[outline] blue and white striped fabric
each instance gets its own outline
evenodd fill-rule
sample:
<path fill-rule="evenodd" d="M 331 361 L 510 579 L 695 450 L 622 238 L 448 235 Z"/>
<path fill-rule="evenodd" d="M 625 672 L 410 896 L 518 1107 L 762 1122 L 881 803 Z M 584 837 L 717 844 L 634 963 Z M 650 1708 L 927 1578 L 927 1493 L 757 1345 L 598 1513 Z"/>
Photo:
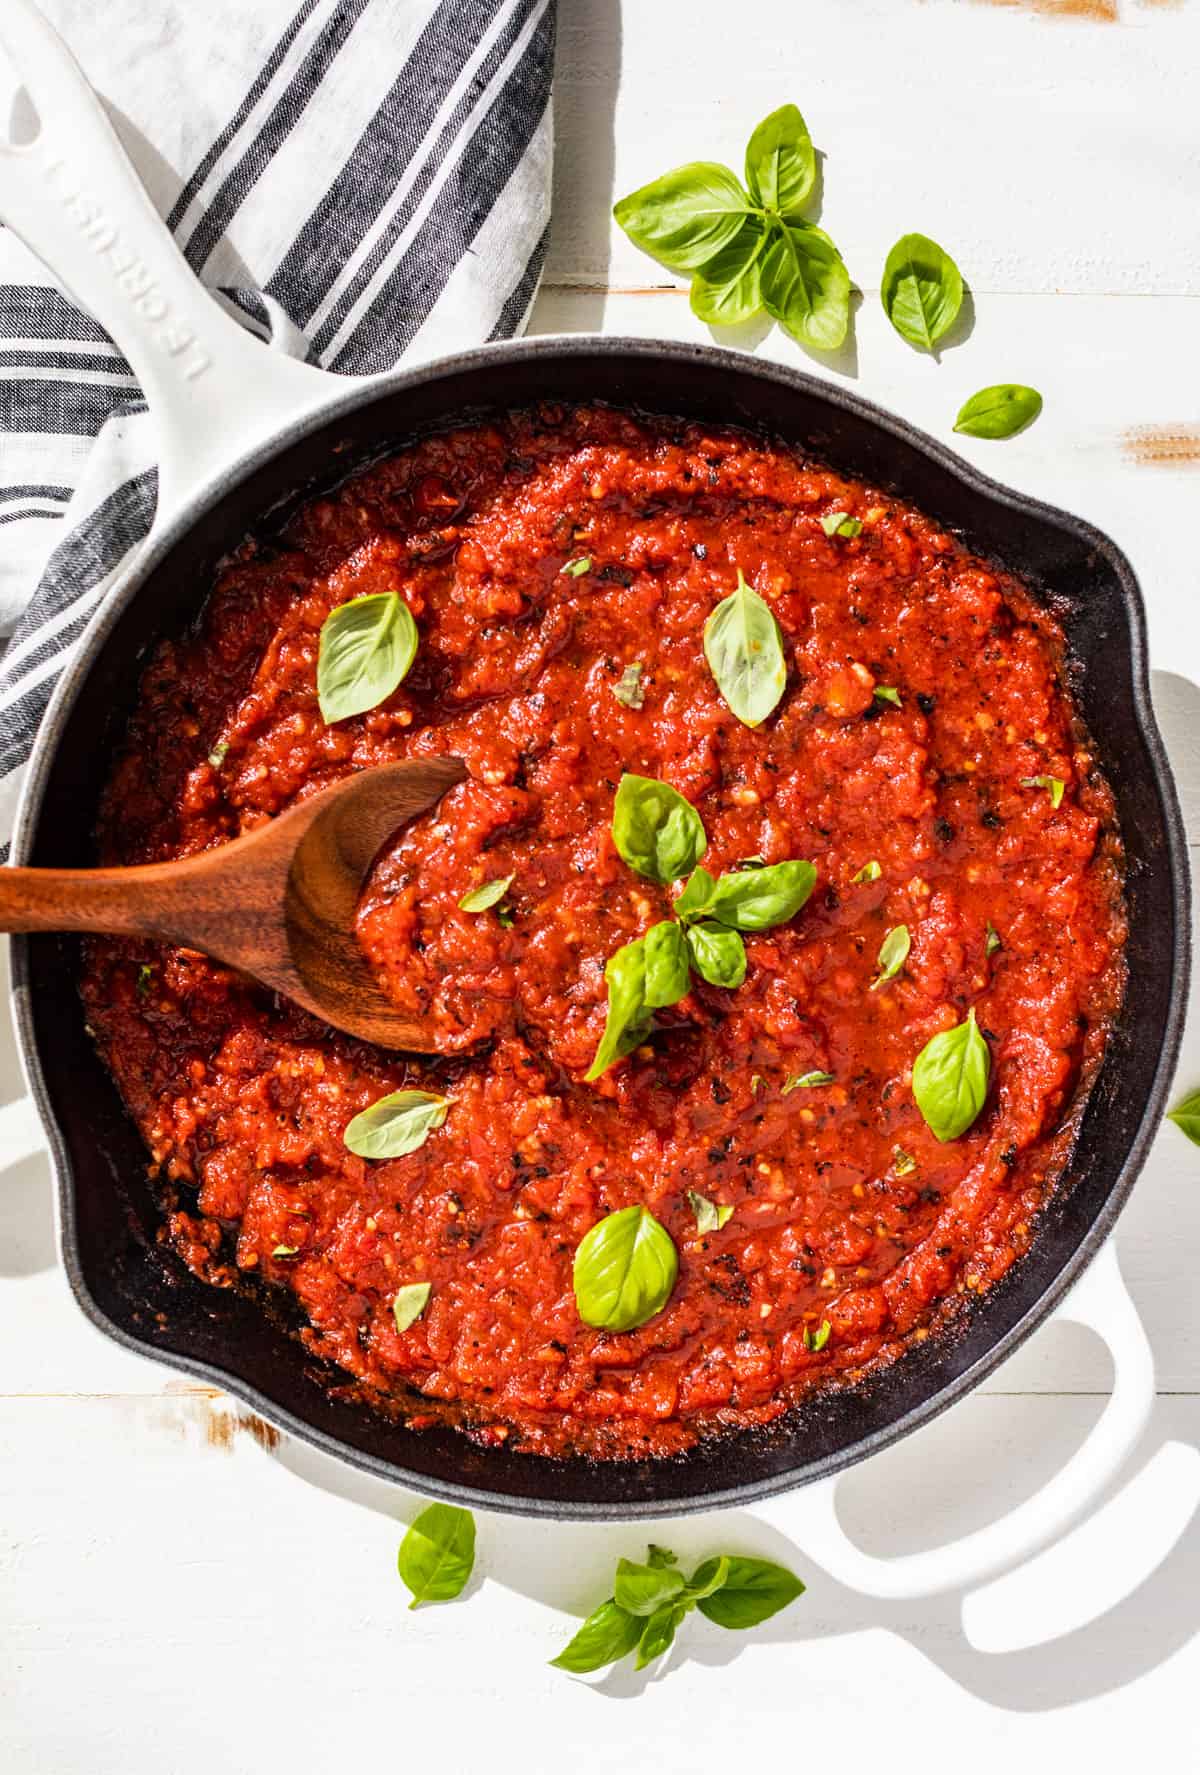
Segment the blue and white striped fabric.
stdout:
<path fill-rule="evenodd" d="M 120 135 L 195 272 L 258 334 L 337 373 L 371 374 L 523 330 L 546 251 L 552 146 L 550 102 L 556 0 L 106 0 L 39 0 L 108 104 Z M 0 846 L 6 847 L 33 737 L 68 652 L 151 526 L 155 496 L 152 429 L 137 384 L 107 336 L 68 299 L 11 233 L 0 230 L 0 713 Z"/>

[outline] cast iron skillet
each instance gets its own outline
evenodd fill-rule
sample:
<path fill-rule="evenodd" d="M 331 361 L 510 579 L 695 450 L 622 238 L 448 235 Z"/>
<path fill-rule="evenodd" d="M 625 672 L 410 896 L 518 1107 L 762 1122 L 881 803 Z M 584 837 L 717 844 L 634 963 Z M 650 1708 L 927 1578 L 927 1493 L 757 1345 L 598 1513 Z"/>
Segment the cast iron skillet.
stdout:
<path fill-rule="evenodd" d="M 194 327 L 201 356 L 217 350 L 238 375 L 182 374 L 155 349 L 154 326 L 131 321 L 127 296 L 101 280 L 35 178 L 59 179 L 65 137 L 50 138 L 44 167 L 26 157 L 23 182 L 8 180 L 0 152 L 0 206 L 121 340 L 153 402 L 195 404 L 186 426 L 168 429 L 163 456 L 176 509 L 109 600 L 59 687 L 36 746 L 14 849 L 18 862 L 71 867 L 91 864 L 98 798 L 149 647 L 193 622 L 221 558 L 252 529 L 418 434 L 535 401 L 595 402 L 751 429 L 793 442 L 843 471 L 886 486 L 1040 589 L 1069 635 L 1072 686 L 1114 790 L 1128 858 L 1129 989 L 1083 1118 L 1074 1152 L 1028 1255 L 976 1305 L 957 1336 L 931 1339 L 856 1390 L 820 1396 L 765 1431 L 707 1443 L 672 1461 L 619 1464 L 540 1458 L 501 1446 L 483 1451 L 452 1430 L 410 1431 L 329 1390 L 345 1376 L 317 1370 L 291 1331 L 248 1296 L 201 1285 L 155 1240 L 159 1223 L 142 1144 L 84 1030 L 76 940 L 39 936 L 14 943 L 16 1009 L 23 1055 L 51 1135 L 60 1196 L 63 1258 L 77 1301 L 93 1323 L 118 1342 L 232 1391 L 286 1430 L 359 1467 L 448 1499 L 537 1515 L 571 1517 L 660 1515 L 759 1498 L 837 1471 L 921 1425 L 976 1385 L 1056 1307 L 1105 1239 L 1141 1168 L 1163 1110 L 1182 1025 L 1188 970 L 1188 872 L 1179 809 L 1149 701 L 1143 608 L 1133 571 L 1111 540 L 1086 524 L 992 483 L 935 441 L 838 386 L 738 354 L 701 347 L 619 339 L 548 339 L 491 348 L 329 394 L 323 378 L 294 366 L 306 410 L 259 449 L 179 502 L 188 424 L 195 453 L 212 469 L 221 459 L 220 414 L 234 415 L 239 377 L 261 374 L 268 356 L 198 296 L 147 205 L 136 211 L 111 133 L 77 86 L 65 143 L 108 177 L 104 193 L 174 311 Z M 64 96 L 62 48 L 43 28 L 18 45 L 44 123 Z M 23 0 L 6 0 L 5 33 L 31 16 Z"/>

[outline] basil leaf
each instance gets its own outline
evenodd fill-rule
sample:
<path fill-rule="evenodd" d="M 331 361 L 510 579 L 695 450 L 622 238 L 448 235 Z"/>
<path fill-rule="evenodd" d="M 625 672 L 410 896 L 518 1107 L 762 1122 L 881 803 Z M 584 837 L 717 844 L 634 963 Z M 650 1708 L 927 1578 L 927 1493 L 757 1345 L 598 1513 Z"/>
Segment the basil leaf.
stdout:
<path fill-rule="evenodd" d="M 775 223 L 760 265 L 763 299 L 769 313 L 800 343 L 820 351 L 835 351 L 844 343 L 849 324 L 850 279 L 841 257 L 829 236 L 809 223 Z"/>
<path fill-rule="evenodd" d="M 625 1331 L 644 1324 L 664 1307 L 674 1287 L 679 1262 L 673 1241 L 663 1226 L 643 1206 L 635 1205 L 608 1215 L 589 1230 L 575 1252 L 573 1283 L 578 1312 L 585 1323 L 604 1330 Z"/>
<path fill-rule="evenodd" d="M 898 689 L 888 686 L 876 686 L 872 694 L 876 700 L 888 703 L 896 707 L 902 707 L 901 695 Z"/>
<path fill-rule="evenodd" d="M 1025 385 L 993 385 L 977 392 L 964 403 L 957 416 L 954 427 L 955 432 L 987 439 L 1006 439 L 1024 429 L 1038 417 L 1044 403 L 1039 392 Z"/>
<path fill-rule="evenodd" d="M 637 710 L 642 708 L 645 700 L 642 680 L 644 669 L 640 663 L 635 662 L 626 666 L 618 683 L 612 687 L 613 695 L 623 706 Z"/>
<path fill-rule="evenodd" d="M 673 1565 L 639 1564 L 623 1558 L 618 1562 L 614 1586 L 614 1599 L 620 1608 L 636 1616 L 649 1617 L 664 1604 L 674 1600 L 685 1588 L 684 1576 Z"/>
<path fill-rule="evenodd" d="M 688 948 L 681 926 L 672 921 L 662 921 L 651 927 L 642 940 L 644 948 L 644 979 L 643 998 L 645 1006 L 651 1009 L 673 1005 L 687 993 L 690 983 Z"/>
<path fill-rule="evenodd" d="M 1167 1119 L 1175 1123 L 1194 1144 L 1200 1145 L 1200 1090 L 1194 1090 L 1182 1099 L 1175 1107 L 1168 1111 Z"/>
<path fill-rule="evenodd" d="M 822 530 L 827 537 L 839 536 L 850 539 L 860 535 L 863 527 L 862 521 L 841 511 L 824 514 L 820 520 Z"/>
<path fill-rule="evenodd" d="M 404 1333 L 422 1314 L 428 1303 L 432 1290 L 431 1283 L 415 1283 L 400 1286 L 393 1300 L 393 1314 L 397 1330 Z"/>
<path fill-rule="evenodd" d="M 1002 947 L 1002 941 L 999 935 L 995 930 L 990 921 L 988 921 L 986 927 L 985 955 L 989 957 Z"/>
<path fill-rule="evenodd" d="M 816 880 L 816 870 L 811 862 L 795 860 L 756 869 L 725 874 L 717 881 L 708 907 L 715 919 L 740 931 L 758 932 L 778 925 L 793 918 L 810 896 Z"/>
<path fill-rule="evenodd" d="M 671 786 L 656 779 L 627 774 L 621 777 L 614 803 L 611 831 L 619 854 L 630 867 L 652 880 L 667 884 L 686 874 L 706 852 L 707 840 L 702 821 L 693 806 Z"/>
<path fill-rule="evenodd" d="M 410 609 L 397 592 L 370 595 L 347 602 L 331 611 L 321 629 L 318 654 L 317 685 L 320 713 L 326 723 L 334 723 L 368 711 L 385 701 L 396 689 L 412 665 L 420 637 Z"/>
<path fill-rule="evenodd" d="M 688 1190 L 687 1198 L 695 1219 L 697 1233 L 704 1234 L 719 1230 L 727 1224 L 734 1211 L 732 1205 L 716 1204 L 697 1192 Z"/>
<path fill-rule="evenodd" d="M 411 1609 L 420 1603 L 447 1601 L 457 1596 L 467 1584 L 473 1569 L 475 1553 L 475 1523 L 470 1511 L 437 1502 L 421 1512 L 409 1528 L 400 1546 L 398 1557 L 399 1575 L 412 1594 Z"/>
<path fill-rule="evenodd" d="M 675 1566 L 678 1562 L 678 1557 L 671 1551 L 661 1546 L 654 1544 L 648 1544 L 646 1563 L 653 1567 L 666 1566 Z"/>
<path fill-rule="evenodd" d="M 688 1612 L 688 1605 L 667 1603 L 651 1617 L 642 1634 L 635 1663 L 639 1671 L 662 1655 L 671 1645 L 678 1627 Z"/>
<path fill-rule="evenodd" d="M 774 111 L 756 127 L 747 146 L 745 166 L 746 184 L 755 203 L 788 219 L 797 219 L 813 188 L 816 174 L 816 157 L 809 131 L 796 105 L 787 104 Z"/>
<path fill-rule="evenodd" d="M 710 262 L 738 233 L 752 208 L 740 183 L 730 169 L 718 163 L 694 162 L 675 169 L 616 202 L 612 215 L 634 244 L 674 272 L 691 273 Z"/>
<path fill-rule="evenodd" d="M 643 939 L 638 939 L 616 951 L 605 966 L 608 1001 L 606 1023 L 602 1038 L 585 1080 L 591 1082 L 598 1078 L 617 1060 L 631 1052 L 645 1040 L 652 1028 L 652 1018 L 645 1002 L 645 949 Z"/>
<path fill-rule="evenodd" d="M 887 931 L 878 953 L 877 962 L 880 971 L 870 987 L 872 991 L 899 974 L 909 954 L 911 945 L 910 935 L 906 924 Z"/>
<path fill-rule="evenodd" d="M 715 878 L 702 867 L 697 867 L 690 875 L 683 891 L 673 904 L 676 917 L 686 922 L 701 916 L 709 911 L 717 885 Z"/>
<path fill-rule="evenodd" d="M 584 556 L 573 560 L 565 564 L 561 571 L 566 575 L 573 578 L 577 578 L 587 574 L 592 568 L 592 558 Z"/>
<path fill-rule="evenodd" d="M 758 217 L 748 217 L 737 235 L 693 276 L 690 293 L 690 307 L 700 319 L 710 324 L 727 325 L 739 324 L 752 318 L 762 308 L 761 261 L 768 237 L 766 228 Z"/>
<path fill-rule="evenodd" d="M 579 1674 L 592 1672 L 618 1660 L 634 1649 L 643 1631 L 643 1622 L 637 1617 L 629 1614 L 610 1598 L 587 1618 L 561 1653 L 549 1662 L 552 1666 Z"/>
<path fill-rule="evenodd" d="M 869 860 L 852 878 L 852 884 L 877 881 L 881 875 L 881 868 L 877 860 Z"/>
<path fill-rule="evenodd" d="M 705 656 L 720 693 L 735 716 L 746 726 L 756 728 L 773 712 L 783 694 L 787 676 L 782 633 L 769 605 L 747 583 L 739 567 L 737 589 L 715 607 L 706 621 L 703 640 Z"/>
<path fill-rule="evenodd" d="M 938 1140 L 944 1143 L 958 1138 L 974 1123 L 984 1106 L 990 1075 L 990 1056 L 987 1044 L 977 1027 L 974 1008 L 964 1023 L 933 1036 L 914 1062 L 912 1078 L 913 1096 L 925 1121 Z"/>
<path fill-rule="evenodd" d="M 758 1559 L 731 1557 L 725 1583 L 713 1595 L 698 1600 L 697 1607 L 710 1621 L 730 1630 L 746 1629 L 757 1625 L 773 1616 L 803 1593 L 805 1586 L 794 1574 L 782 1566 Z"/>
<path fill-rule="evenodd" d="M 898 1178 L 911 1174 L 916 1168 L 916 1159 L 900 1146 L 896 1145 L 893 1149 L 893 1173 Z"/>
<path fill-rule="evenodd" d="M 830 1073 L 822 1071 L 812 1071 L 802 1075 L 793 1075 L 786 1080 L 781 1091 L 781 1096 L 785 1097 L 795 1090 L 801 1088 L 815 1088 L 835 1082 L 835 1077 Z"/>
<path fill-rule="evenodd" d="M 730 1574 L 731 1560 L 726 1556 L 717 1556 L 705 1560 L 694 1572 L 687 1586 L 686 1600 L 696 1603 L 711 1595 L 724 1586 Z"/>
<path fill-rule="evenodd" d="M 459 909 L 469 912 L 479 912 L 490 909 L 502 899 L 513 881 L 515 875 L 511 874 L 506 877 L 496 879 L 464 895 L 458 903 Z"/>
<path fill-rule="evenodd" d="M 810 1327 L 806 1326 L 803 1332 L 803 1341 L 805 1349 L 813 1353 L 819 1353 L 827 1345 L 833 1328 L 828 1320 L 822 1320 L 819 1326 L 815 1331 Z"/>
<path fill-rule="evenodd" d="M 1040 775 L 1020 779 L 1020 786 L 1028 788 L 1041 788 L 1047 790 L 1050 795 L 1052 809 L 1058 809 L 1063 799 L 1065 784 L 1063 780 L 1047 775 Z"/>
<path fill-rule="evenodd" d="M 924 235 L 914 233 L 905 235 L 893 246 L 885 263 L 881 288 L 882 304 L 893 327 L 909 344 L 930 351 L 953 325 L 961 309 L 964 285 L 957 265 L 939 245 Z"/>
<path fill-rule="evenodd" d="M 734 989 L 743 983 L 746 971 L 746 956 L 743 940 L 736 930 L 727 929 L 720 925 L 707 923 L 689 926 L 686 942 L 694 968 L 707 983 L 723 988 Z"/>
<path fill-rule="evenodd" d="M 411 1153 L 423 1145 L 431 1133 L 445 1122 L 451 1099 L 418 1090 L 400 1090 L 381 1098 L 353 1118 L 344 1130 L 343 1141 L 348 1150 L 360 1157 L 372 1159 L 391 1159 Z"/>

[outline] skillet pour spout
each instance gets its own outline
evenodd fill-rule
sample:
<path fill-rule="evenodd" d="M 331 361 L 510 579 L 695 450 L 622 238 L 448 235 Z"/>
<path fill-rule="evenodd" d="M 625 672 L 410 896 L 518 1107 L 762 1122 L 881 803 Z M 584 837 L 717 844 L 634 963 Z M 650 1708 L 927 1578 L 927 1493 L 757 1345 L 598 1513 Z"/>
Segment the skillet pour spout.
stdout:
<path fill-rule="evenodd" d="M 344 1032 L 386 1048 L 433 1053 L 437 1045 L 431 1030 L 393 1005 L 374 981 L 354 936 L 354 916 L 363 883 L 382 846 L 399 827 L 431 807 L 468 773 L 463 762 L 451 756 L 376 766 L 305 799 L 260 828 L 215 849 L 172 863 L 99 870 L 16 869 L 0 871 L 0 929 L 12 932 L 64 931 L 147 936 L 204 952 L 286 996 Z"/>

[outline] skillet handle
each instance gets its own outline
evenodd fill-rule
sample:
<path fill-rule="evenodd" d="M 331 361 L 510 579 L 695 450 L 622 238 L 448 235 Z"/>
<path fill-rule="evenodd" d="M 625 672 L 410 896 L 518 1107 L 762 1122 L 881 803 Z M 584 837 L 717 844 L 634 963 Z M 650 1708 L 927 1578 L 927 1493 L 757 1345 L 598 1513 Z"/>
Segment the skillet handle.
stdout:
<path fill-rule="evenodd" d="M 1114 1244 L 1109 1240 L 1054 1317 L 1081 1324 L 1095 1331 L 1109 1347 L 1115 1369 L 1112 1393 L 1099 1422 L 1062 1470 L 1038 1493 L 997 1522 L 941 1547 L 886 1560 L 864 1553 L 844 1533 L 836 1513 L 836 1477 L 755 1507 L 757 1513 L 790 1537 L 839 1582 L 868 1596 L 903 1601 L 953 1590 L 967 1590 L 1032 1556 L 1069 1529 L 1096 1503 L 1142 1436 L 1154 1401 L 1153 1358 L 1144 1327 L 1121 1277 Z"/>
<path fill-rule="evenodd" d="M 158 524 L 240 455 L 265 442 L 284 425 L 328 403 L 348 379 L 327 376 L 256 341 L 208 294 L 176 246 L 117 137 L 104 108 L 65 46 L 30 0 L 1 0 L 0 45 L 12 63 L 24 93 L 14 112 L 15 126 L 10 140 L 0 119 L 0 220 L 8 224 L 112 337 L 132 366 L 160 429 Z"/>

